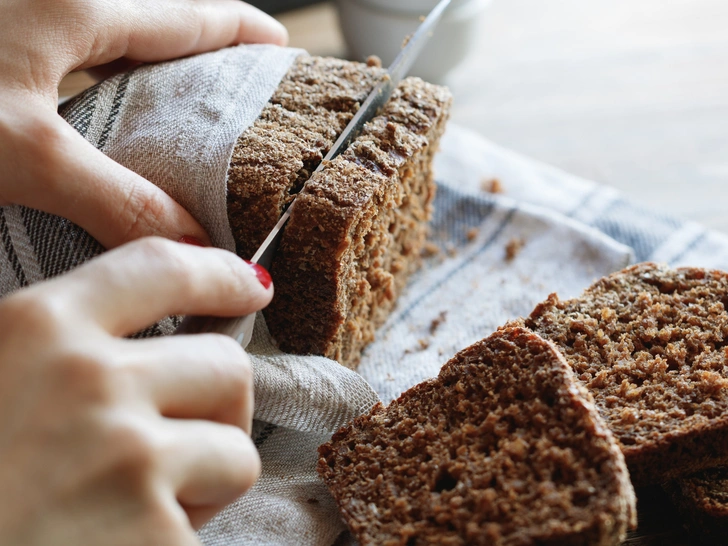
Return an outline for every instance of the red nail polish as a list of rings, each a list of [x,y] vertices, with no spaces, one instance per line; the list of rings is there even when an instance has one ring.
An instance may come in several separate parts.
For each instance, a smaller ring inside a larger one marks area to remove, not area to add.
[[[184,236],[180,238],[178,242],[181,243],[196,246],[202,247],[206,247],[208,245],[206,245],[200,240],[195,237],[191,236]]]
[[[247,264],[251,266],[255,273],[257,278],[261,284],[266,290],[269,289],[272,284],[272,279],[268,271],[263,267],[258,264],[245,260]]]

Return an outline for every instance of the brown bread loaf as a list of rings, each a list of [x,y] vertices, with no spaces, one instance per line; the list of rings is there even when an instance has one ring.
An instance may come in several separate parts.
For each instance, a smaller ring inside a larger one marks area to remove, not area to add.
[[[635,485],[657,484],[704,469],[728,463],[728,368],[727,364],[728,324],[728,275],[723,272],[689,268],[675,270],[647,263],[634,266],[600,280],[575,299],[560,301],[555,294],[538,306],[523,324],[554,343],[574,370],[578,379],[588,388],[605,420],[619,442]]]
[[[418,267],[435,190],[431,163],[450,111],[451,95],[446,89],[411,78],[402,82],[379,116],[369,123],[347,151],[310,179],[311,174],[383,72],[379,67],[338,60],[303,57],[294,65],[258,121],[238,140],[228,178],[228,212],[241,256],[249,258],[307,179],[283,236],[271,271],[277,292],[265,315],[268,327],[284,352],[325,355],[353,368],[358,364],[362,349],[373,340],[375,329],[385,321],[409,275]]]
[[[421,545],[617,545],[635,520],[635,499],[621,452],[583,387],[579,386],[566,362],[550,343],[522,328],[505,329],[455,355],[442,369],[438,377],[413,387],[385,408],[380,404],[336,433],[330,442],[320,447],[318,469],[337,502],[345,522],[360,545],[412,546]]]

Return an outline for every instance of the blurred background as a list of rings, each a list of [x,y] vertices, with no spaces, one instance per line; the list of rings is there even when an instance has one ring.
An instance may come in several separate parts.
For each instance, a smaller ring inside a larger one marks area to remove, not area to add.
[[[723,212],[728,203],[728,0],[552,0],[454,0],[457,5],[478,3],[469,28],[466,54],[443,79],[455,95],[453,122],[469,127],[494,142],[586,178],[617,187],[644,204],[728,232],[728,215]],[[289,28],[291,44],[317,55],[350,56],[334,3],[305,0],[252,1],[273,14]],[[380,12],[391,8],[390,16],[396,19],[399,6],[434,5],[435,0],[339,0],[340,4],[369,5]],[[349,21],[349,32],[373,32],[364,17],[358,15]],[[85,84],[77,74],[60,91],[66,94]],[[392,38],[399,44],[405,35]]]

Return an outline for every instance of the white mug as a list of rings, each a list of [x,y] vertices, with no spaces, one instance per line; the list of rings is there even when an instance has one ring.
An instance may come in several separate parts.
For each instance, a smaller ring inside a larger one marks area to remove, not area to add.
[[[437,4],[439,0],[338,0],[339,17],[343,33],[351,55],[358,60],[364,60],[372,54],[381,58],[385,67],[391,63],[401,49],[406,38],[414,32],[424,16]],[[492,0],[453,0],[438,26],[430,42],[423,51],[410,73],[433,83],[441,83],[449,72],[463,60],[476,42],[477,34],[482,23],[485,9]]]

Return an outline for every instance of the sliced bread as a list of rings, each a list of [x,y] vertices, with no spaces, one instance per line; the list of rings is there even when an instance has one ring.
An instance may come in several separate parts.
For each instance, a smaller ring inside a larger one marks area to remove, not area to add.
[[[576,299],[561,301],[553,294],[520,323],[554,343],[574,370],[578,379],[588,388],[606,422],[619,442],[635,485],[657,484],[704,469],[728,463],[728,273],[689,268],[677,270],[645,262],[599,280]]]
[[[297,193],[299,198],[283,234],[271,272],[277,290],[272,303],[264,312],[270,332],[284,352],[324,355],[352,368],[357,367],[363,348],[374,339],[374,332],[386,319],[410,274],[419,267],[435,191],[432,162],[447,120],[452,97],[448,90],[411,77],[403,81],[377,117],[365,126],[360,135],[343,154],[312,176],[312,174],[384,72],[376,63],[363,64],[336,59],[302,56],[295,62],[258,119],[237,141],[228,173],[228,215],[239,255],[249,260]]]
[[[342,516],[360,545],[572,545],[617,545],[635,520],[635,497],[620,450],[583,387],[579,385],[565,361],[549,342],[522,328],[504,329],[460,352],[443,367],[438,377],[411,388],[386,408],[380,404],[336,433],[330,442],[320,447],[318,470],[338,503]]]

